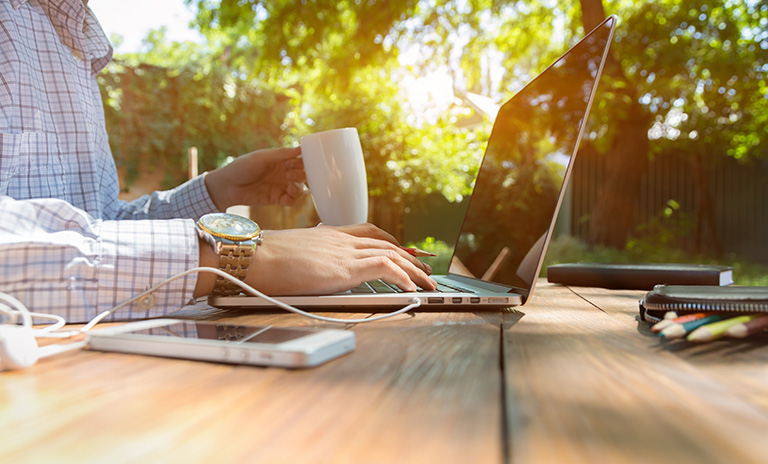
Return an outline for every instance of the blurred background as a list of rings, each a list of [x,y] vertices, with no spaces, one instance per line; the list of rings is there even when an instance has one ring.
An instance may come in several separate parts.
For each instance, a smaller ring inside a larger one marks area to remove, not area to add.
[[[610,13],[620,17],[611,57],[602,80],[545,263],[582,261],[603,262],[695,262],[733,265],[737,284],[768,285],[768,20],[768,2],[755,0],[698,1],[684,0],[624,1],[347,0],[330,2],[307,0],[174,0],[122,3],[92,0],[90,4],[116,48],[115,60],[98,76],[104,100],[110,142],[118,168],[125,200],[180,184],[195,173],[219,167],[240,154],[260,148],[296,145],[303,134],[340,127],[357,126],[365,155],[370,193],[370,220],[405,242],[439,254],[431,264],[438,270],[445,270],[498,107]],[[265,228],[305,227],[318,223],[310,198],[293,208],[251,208],[250,215]]]

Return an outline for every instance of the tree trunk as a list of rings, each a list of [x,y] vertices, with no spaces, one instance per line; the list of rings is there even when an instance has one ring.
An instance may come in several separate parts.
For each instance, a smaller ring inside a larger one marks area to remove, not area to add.
[[[585,29],[585,33],[589,32],[606,19],[604,8],[601,0],[580,0],[582,12],[582,23]]]
[[[696,230],[694,240],[694,247],[696,252],[718,256],[723,255],[723,247],[718,235],[715,225],[714,214],[714,204],[711,193],[709,178],[709,170],[704,164],[702,158],[703,154],[699,153],[689,157],[692,168],[692,172],[697,195],[696,210]]]
[[[371,197],[369,201],[369,216],[368,220],[373,224],[393,235],[398,241],[402,242],[404,236],[402,203],[395,203],[388,201],[383,197],[378,196],[376,197]]]
[[[604,185],[600,189],[590,217],[588,240],[591,245],[602,245],[623,249],[627,240],[636,227],[637,213],[637,200],[641,186],[641,176],[648,170],[648,117],[638,104],[634,104],[628,109],[626,118],[615,122],[618,126],[617,135],[608,152],[602,155],[606,158],[606,168]]]
[[[606,159],[606,178],[591,214],[588,241],[592,245],[604,245],[623,249],[629,236],[634,231],[637,214],[637,199],[641,187],[640,178],[648,169],[648,149],[649,143],[647,133],[651,120],[650,116],[639,103],[635,87],[627,78],[619,62],[611,51],[607,59],[604,73],[610,82],[623,84],[613,86],[612,91],[618,94],[612,104],[625,106],[625,108],[614,108],[617,114],[624,115],[614,122],[617,126],[616,136],[608,152],[603,155]],[[582,20],[586,32],[590,31],[606,18],[602,0],[580,0],[582,11]]]

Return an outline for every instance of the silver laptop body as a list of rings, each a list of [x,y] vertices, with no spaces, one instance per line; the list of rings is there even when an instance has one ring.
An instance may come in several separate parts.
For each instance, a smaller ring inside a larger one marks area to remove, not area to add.
[[[497,115],[465,215],[448,274],[432,276],[439,284],[440,292],[403,292],[383,282],[369,283],[388,292],[372,293],[368,287],[331,295],[293,296],[274,296],[285,303],[299,308],[345,310],[400,308],[409,304],[415,295],[423,301],[420,309],[448,311],[489,309],[523,305],[532,294],[556,218],[613,37],[617,19],[611,16],[570,49],[502,106]],[[209,304],[221,308],[274,308],[273,304],[256,296],[238,295],[226,297],[210,297]]]

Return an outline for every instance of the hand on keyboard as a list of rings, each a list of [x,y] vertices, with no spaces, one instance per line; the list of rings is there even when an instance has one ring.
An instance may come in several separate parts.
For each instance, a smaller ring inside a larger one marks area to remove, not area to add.
[[[434,289],[438,285],[429,275],[431,268],[400,248],[398,242],[389,234],[370,224],[339,227],[322,226],[308,229],[296,229],[281,231],[266,231],[263,244],[255,248],[247,273],[246,282],[269,295],[293,295],[330,294],[345,291],[367,281],[381,280],[404,291],[415,291],[419,288]]]

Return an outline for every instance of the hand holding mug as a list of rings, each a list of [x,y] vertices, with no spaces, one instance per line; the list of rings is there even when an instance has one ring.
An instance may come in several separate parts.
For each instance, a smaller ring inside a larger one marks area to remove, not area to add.
[[[358,132],[355,128],[343,128],[316,133],[301,137],[301,149],[307,183],[320,219],[325,225],[338,226],[367,223],[368,209],[368,195],[365,165]]]
[[[279,148],[258,150],[238,157],[231,163],[221,168],[207,173],[205,179],[205,183],[212,200],[221,212],[234,205],[273,205],[292,206],[305,194],[298,185],[305,180],[303,166],[301,160],[299,147],[293,148]]]

